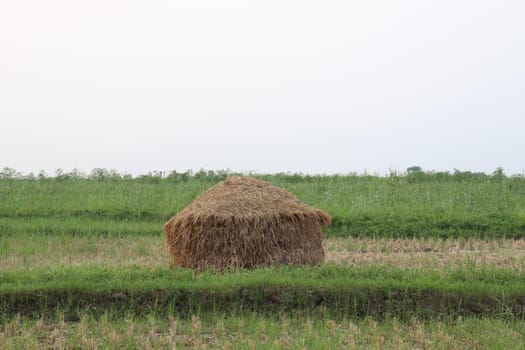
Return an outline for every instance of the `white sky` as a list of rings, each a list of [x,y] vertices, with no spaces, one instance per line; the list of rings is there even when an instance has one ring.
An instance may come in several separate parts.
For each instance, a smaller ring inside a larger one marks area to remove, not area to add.
[[[244,0],[136,1],[17,0],[0,2],[0,167],[9,166],[25,172],[77,168],[85,172],[99,166],[139,175],[153,170],[230,169],[234,171],[327,173],[404,171],[408,166],[418,165],[428,170],[466,170],[491,172],[500,165],[510,174],[523,174],[525,167],[525,2],[521,0],[404,0],[248,1]]]

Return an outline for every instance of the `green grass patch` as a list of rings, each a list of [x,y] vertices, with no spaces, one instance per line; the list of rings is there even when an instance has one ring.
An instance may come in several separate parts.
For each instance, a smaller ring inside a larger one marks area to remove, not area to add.
[[[165,221],[143,221],[136,219],[119,220],[103,218],[60,216],[40,217],[36,216],[22,217],[0,217],[0,237],[14,237],[28,239],[38,236],[64,236],[64,238],[78,236],[112,237],[127,236],[160,236],[162,233],[162,226]]]
[[[0,311],[5,316],[21,313],[36,316],[59,310],[71,316],[77,315],[81,310],[91,310],[99,313],[109,309],[119,312],[174,314],[224,313],[229,314],[256,312],[271,314],[301,310],[305,312],[316,312],[322,310],[338,317],[384,316],[431,318],[466,316],[472,315],[502,318],[525,319],[525,280],[522,274],[506,270],[478,269],[469,269],[440,272],[419,270],[404,270],[391,267],[366,267],[344,268],[329,266],[305,268],[288,268],[232,271],[225,273],[210,272],[197,274],[185,269],[146,269],[138,266],[116,269],[93,266],[88,267],[56,269],[51,271],[11,272],[3,273],[0,278]]]

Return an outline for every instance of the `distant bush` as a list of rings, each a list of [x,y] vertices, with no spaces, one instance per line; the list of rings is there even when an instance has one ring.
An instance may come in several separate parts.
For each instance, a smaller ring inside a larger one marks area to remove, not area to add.
[[[26,174],[9,167],[4,167],[0,172],[0,179],[52,180],[58,181],[87,179],[92,180],[111,180],[134,179],[150,183],[157,183],[165,180],[169,182],[185,182],[195,180],[215,183],[223,180],[230,175],[249,175],[263,180],[284,183],[292,183],[319,181],[321,179],[332,179],[345,178],[350,179],[387,178],[401,183],[450,182],[479,182],[508,180],[519,181],[524,179],[523,175],[517,175],[507,176],[501,167],[496,168],[491,174],[480,172],[463,171],[456,169],[452,172],[444,172],[426,171],[418,166],[410,166],[405,172],[391,171],[387,176],[354,173],[326,175],[311,175],[300,173],[281,172],[273,174],[253,173],[244,174],[232,172],[228,170],[207,170],[201,169],[196,172],[189,170],[182,172],[175,170],[169,172],[163,171],[155,171],[133,177],[129,174],[123,174],[114,169],[94,168],[88,175],[76,169],[67,172],[60,168],[56,170],[54,176],[50,176],[42,169],[36,176],[34,173]]]
[[[22,176],[22,174],[14,169],[12,169],[14,168],[4,167],[0,173],[0,178],[5,179],[10,179],[21,178]]]

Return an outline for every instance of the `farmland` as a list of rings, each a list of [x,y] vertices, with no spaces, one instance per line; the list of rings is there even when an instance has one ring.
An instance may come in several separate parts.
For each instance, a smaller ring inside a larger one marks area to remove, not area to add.
[[[290,267],[196,273],[171,266],[161,231],[162,224],[206,189],[225,178],[226,172],[173,173],[166,175],[154,174],[133,178],[99,169],[89,175],[57,173],[54,177],[25,176],[4,170],[0,185],[0,349],[30,344],[34,347],[73,347],[156,348],[176,345],[181,346],[228,348],[336,348],[341,347],[418,348],[523,348],[525,340],[525,180],[522,176],[507,177],[499,170],[490,175],[463,172],[394,174],[386,177],[365,175],[307,176],[293,174],[257,175],[263,179],[288,190],[307,204],[327,211],[333,217],[333,225],[325,230],[325,263],[317,267],[294,268]]]

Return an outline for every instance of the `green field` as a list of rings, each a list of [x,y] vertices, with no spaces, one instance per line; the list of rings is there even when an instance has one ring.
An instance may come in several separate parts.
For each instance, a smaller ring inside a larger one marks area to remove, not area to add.
[[[525,238],[525,178],[521,176],[507,177],[497,172],[493,175],[459,172],[454,174],[418,172],[402,176],[394,174],[388,177],[362,175],[332,176],[262,175],[257,176],[288,190],[309,205],[323,209],[333,217],[333,226],[326,231],[326,236],[349,237],[396,237],[521,238]],[[150,175],[133,179],[106,172],[87,178],[70,175],[40,179],[0,179],[0,234],[38,233],[93,234],[158,234],[159,225],[186,206],[203,191],[227,177],[224,173],[171,174],[165,177]]]
[[[306,203],[329,212],[334,224],[325,230],[325,263],[317,267],[195,272],[171,266],[161,230],[162,224],[208,188],[225,178],[225,172],[173,173],[161,177],[157,174],[132,178],[100,169],[87,176],[60,173],[55,177],[23,176],[4,169],[0,176],[0,348],[74,347],[81,343],[86,348],[161,348],[174,346],[225,348],[335,348],[354,346],[372,348],[525,348],[525,177],[507,177],[500,170],[491,175],[464,172],[392,174],[386,177],[363,175],[329,176],[257,175],[263,179],[288,190]]]

